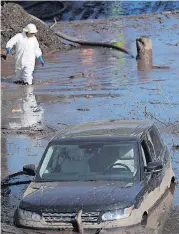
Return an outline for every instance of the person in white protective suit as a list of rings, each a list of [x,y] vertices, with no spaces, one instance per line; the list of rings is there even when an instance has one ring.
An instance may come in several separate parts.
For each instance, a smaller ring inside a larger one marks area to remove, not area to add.
[[[37,57],[43,67],[44,66],[44,62],[42,56],[42,52],[40,48],[39,49],[39,44],[35,36],[37,32],[36,26],[33,24],[28,24],[23,30],[23,32],[17,34],[8,41],[6,46],[6,50],[7,54],[9,54],[14,45],[16,47],[16,51],[15,58],[16,62],[15,67],[16,76],[21,82],[22,80],[22,84],[27,84],[32,85],[33,76],[33,72],[35,67],[35,60]]]

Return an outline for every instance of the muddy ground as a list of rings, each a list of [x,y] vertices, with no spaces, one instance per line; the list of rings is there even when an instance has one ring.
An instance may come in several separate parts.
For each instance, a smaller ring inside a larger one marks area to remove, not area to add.
[[[147,71],[137,71],[137,61],[120,52],[103,48],[76,48],[69,51],[61,51],[45,58],[46,66],[42,68],[37,64],[33,86],[20,86],[13,83],[15,79],[14,72],[14,60],[10,58],[6,61],[2,61],[2,161],[3,159],[2,170],[4,174],[11,173],[22,169],[23,165],[29,163],[38,163],[49,140],[57,131],[69,125],[86,121],[109,119],[149,119],[156,122],[170,151],[177,180],[179,176],[179,151],[173,151],[173,145],[179,144],[179,88],[178,84],[179,72],[178,62],[179,54],[179,12],[163,14],[156,14],[147,16],[129,17],[122,17],[114,19],[89,21],[64,22],[54,26],[59,30],[82,39],[121,42],[136,56],[135,40],[138,36],[147,35],[153,40],[153,64],[171,66],[166,70],[155,69]],[[177,184],[174,192],[168,194],[152,216],[149,225],[144,230],[141,226],[131,230],[125,230],[125,233],[135,233],[176,234],[179,229],[179,190]],[[18,229],[13,226],[12,218],[15,209],[28,185],[20,185],[12,186],[10,194],[2,197],[2,233],[41,233],[37,231],[33,231],[26,229]],[[19,177],[18,179],[28,179]]]

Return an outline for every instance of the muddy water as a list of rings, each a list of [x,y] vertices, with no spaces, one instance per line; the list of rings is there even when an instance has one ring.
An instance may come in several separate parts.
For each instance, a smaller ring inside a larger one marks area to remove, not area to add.
[[[165,24],[160,24],[157,19],[135,20],[121,21],[113,21],[111,29],[106,31],[102,30],[100,34],[96,25],[92,34],[88,33],[90,25],[81,24],[80,28],[84,33],[82,37],[89,39],[101,40],[101,33],[103,36],[103,40],[111,40],[112,35],[119,41],[123,41],[135,55],[135,38],[141,34],[150,35],[153,42],[153,56],[155,64],[166,65],[170,66],[170,69],[164,70],[138,71],[136,60],[130,58],[122,53],[107,49],[85,48],[80,48],[61,52],[45,58],[46,66],[42,69],[38,64],[35,73],[34,85],[30,87],[17,85],[13,84],[14,76],[13,71],[8,70],[8,77],[3,76],[7,70],[4,70],[2,81],[2,156],[4,160],[3,167],[4,173],[8,172],[14,172],[22,168],[24,164],[31,163],[38,163],[40,159],[44,149],[52,135],[47,128],[45,135],[23,134],[23,129],[37,130],[43,130],[47,125],[54,129],[59,130],[69,125],[86,121],[100,120],[105,119],[150,119],[154,120],[160,129],[163,137],[170,150],[176,177],[179,178],[178,155],[178,151],[172,152],[172,145],[179,143],[179,88],[178,84],[179,70],[178,65],[179,47],[173,45],[178,41],[179,30],[176,24],[178,19],[176,16],[168,18],[162,15]],[[172,193],[167,196],[163,210],[168,214],[164,219],[162,211],[158,216],[157,223],[151,220],[151,225],[142,233],[148,233],[149,229],[153,233],[176,233],[179,228],[177,221],[179,217],[179,188],[176,186],[174,197]],[[22,196],[24,191],[27,186],[22,185],[20,186],[11,186],[11,194],[2,198],[2,222],[8,224],[12,224],[12,218],[14,210]],[[71,24],[68,29],[72,36],[78,33],[79,28],[75,28],[75,24]],[[165,224],[161,224],[161,220],[166,220]],[[65,26],[58,26],[62,31]],[[9,60],[9,63],[13,64],[13,60]],[[23,177],[17,179],[28,179]]]

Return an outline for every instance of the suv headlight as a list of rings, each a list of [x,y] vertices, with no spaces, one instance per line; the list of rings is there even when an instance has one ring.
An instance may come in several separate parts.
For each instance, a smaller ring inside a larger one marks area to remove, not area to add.
[[[34,221],[40,221],[41,220],[41,216],[38,214],[34,212],[27,211],[19,208],[18,210],[19,216],[21,219],[29,220]]]
[[[117,220],[129,217],[131,214],[133,209],[133,205],[132,207],[126,208],[122,210],[123,209],[119,210],[116,210],[107,212],[102,215],[102,220],[104,221],[108,221]]]

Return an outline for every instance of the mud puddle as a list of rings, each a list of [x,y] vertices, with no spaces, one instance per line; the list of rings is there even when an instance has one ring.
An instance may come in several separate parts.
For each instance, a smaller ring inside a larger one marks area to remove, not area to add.
[[[68,29],[73,36],[81,35],[80,31],[84,32],[82,36],[87,39],[96,39],[101,40],[101,33],[103,36],[103,40],[111,40],[111,38],[124,42],[131,50],[135,55],[135,38],[142,34],[150,35],[153,39],[154,63],[156,64],[169,65],[171,69],[165,70],[154,69],[150,71],[138,71],[136,60],[130,58],[122,53],[107,49],[101,48],[80,48],[67,51],[62,51],[50,57],[45,58],[46,62],[44,69],[37,65],[33,86],[21,86],[13,83],[14,77],[13,71],[8,70],[8,77],[3,76],[7,70],[4,70],[2,81],[2,154],[4,173],[10,172],[14,172],[22,168],[24,164],[31,163],[38,163],[49,140],[54,134],[51,129],[59,130],[71,124],[89,121],[107,119],[150,119],[156,122],[168,146],[172,156],[173,166],[178,180],[179,176],[178,151],[173,152],[172,148],[173,144],[178,144],[179,140],[179,112],[178,107],[179,99],[178,78],[179,74],[178,63],[179,47],[168,45],[168,43],[174,45],[178,39],[177,15],[169,18],[164,16],[163,31],[157,18],[150,18],[145,20],[133,19],[126,21],[109,21],[110,25],[105,26],[110,29],[105,32],[102,28],[100,23],[90,22],[84,24],[79,22],[68,24]],[[152,221],[150,226],[141,233],[165,233],[169,232],[175,234],[179,228],[177,220],[179,216],[179,190],[177,185],[175,190],[174,197],[172,193],[169,195],[166,216]],[[7,225],[12,225],[12,219],[13,213],[20,200],[27,185],[11,186],[11,193],[7,196],[2,198],[2,222]],[[66,23],[59,25],[60,30],[65,31]],[[89,30],[92,30],[92,24],[94,29],[92,34],[88,34]],[[39,130],[45,131],[45,133],[40,135]],[[80,24],[80,30],[75,26]],[[135,231],[140,234],[140,228]],[[157,231],[159,226],[162,231]],[[14,64],[13,60],[8,63]],[[18,229],[14,229],[16,234]],[[30,130],[33,134],[29,134]],[[165,220],[164,224],[161,220]],[[29,233],[25,231],[21,233]],[[48,126],[51,128],[44,128]],[[159,222],[154,224],[155,221]]]

